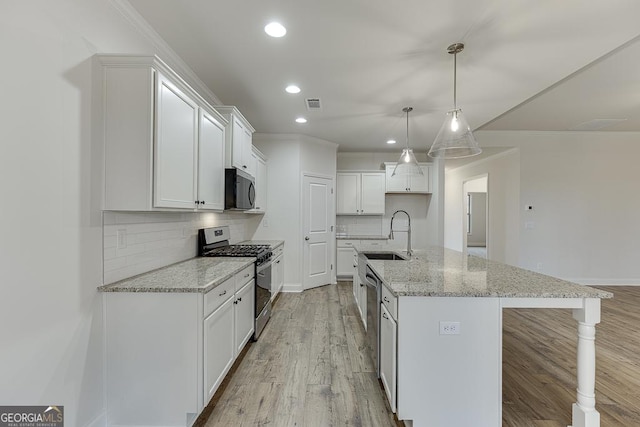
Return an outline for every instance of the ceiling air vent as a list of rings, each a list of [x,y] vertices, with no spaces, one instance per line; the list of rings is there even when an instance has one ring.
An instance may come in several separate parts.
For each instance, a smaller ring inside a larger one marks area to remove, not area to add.
[[[322,109],[321,104],[321,102],[319,98],[306,98],[305,101],[307,109],[307,110],[311,111],[316,110],[320,110]]]

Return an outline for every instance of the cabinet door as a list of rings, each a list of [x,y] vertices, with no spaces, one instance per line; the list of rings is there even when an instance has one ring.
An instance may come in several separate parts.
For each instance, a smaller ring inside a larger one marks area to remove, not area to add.
[[[196,103],[185,95],[162,75],[158,74],[157,81],[156,130],[154,179],[154,206],[158,207],[181,208],[195,209],[196,191],[197,133],[198,113],[198,108]]]
[[[397,325],[395,321],[391,316],[383,304],[381,306],[380,331],[380,378],[383,384],[392,412],[396,413],[396,383],[397,343]]]
[[[254,155],[254,159],[256,167],[255,182],[255,189],[256,193],[255,204],[255,208],[251,211],[256,212],[266,212],[267,192],[267,167],[266,163],[263,159],[259,157]]]
[[[336,197],[337,199],[336,214],[358,214],[360,210],[359,202],[360,202],[360,173],[337,173],[337,192]]]
[[[358,256],[355,250],[352,252],[352,256],[353,280],[352,278],[353,284],[353,290],[354,299],[357,306],[358,304],[359,297],[360,293],[358,266],[357,264],[358,260]]]
[[[358,300],[358,306],[362,322],[365,330],[367,329],[367,287],[365,283],[358,281],[359,285],[359,292],[360,292]]]
[[[420,165],[423,172],[423,176],[408,176],[409,183],[409,187],[411,192],[425,193],[431,193],[430,182],[430,174],[431,170],[430,166],[424,166]]]
[[[205,209],[224,210],[224,180],[225,176],[224,167],[224,126],[203,110],[200,108],[200,120],[198,148],[199,155],[198,160],[198,209]]]
[[[254,281],[253,279],[242,287],[235,295],[235,345],[235,354],[237,356],[241,352],[245,345],[251,337],[254,331],[255,312],[255,304]]]
[[[247,171],[248,167],[243,156],[244,147],[245,143],[245,134],[246,128],[239,119],[232,115],[232,133],[231,137],[232,145],[232,152],[231,154],[232,166],[242,170]]]
[[[282,287],[284,282],[283,257],[281,253],[273,260],[272,267],[272,272],[271,295],[271,300],[273,301]]]
[[[377,214],[384,215],[385,211],[385,174],[381,173],[361,173],[361,199],[360,212],[364,214]]]
[[[408,186],[407,177],[400,175],[392,176],[393,172],[395,168],[395,165],[385,165],[386,181],[386,192],[403,192],[408,191]]]
[[[234,362],[235,354],[233,329],[234,315],[234,297],[230,298],[215,311],[204,320],[204,386],[205,404],[210,400]]]
[[[256,160],[252,152],[252,134],[250,130],[245,126],[243,129],[242,142],[242,151],[243,167],[247,173],[256,178]]]
[[[351,278],[353,273],[353,247],[337,247],[337,260],[336,275],[340,277]]]

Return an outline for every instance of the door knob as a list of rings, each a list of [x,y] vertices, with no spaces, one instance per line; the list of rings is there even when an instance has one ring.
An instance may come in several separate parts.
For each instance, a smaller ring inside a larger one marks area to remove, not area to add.
[[[307,235],[305,238],[306,241],[310,240],[310,239]]]

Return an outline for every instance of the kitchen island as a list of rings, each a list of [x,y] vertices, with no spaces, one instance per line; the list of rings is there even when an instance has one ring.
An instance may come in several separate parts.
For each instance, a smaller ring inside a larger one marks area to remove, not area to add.
[[[407,260],[369,260],[368,264],[383,283],[383,298],[380,331],[381,378],[392,408],[396,408],[399,420],[413,420],[413,426],[500,426],[502,407],[502,308],[565,308],[573,310],[573,316],[578,322],[577,376],[577,400],[572,409],[573,427],[594,427],[600,425],[599,414],[595,408],[595,325],[600,322],[600,299],[613,297],[611,293],[443,248],[431,248],[417,251]],[[389,252],[383,248],[361,244],[354,247],[358,253]],[[396,251],[406,257],[406,252]]]

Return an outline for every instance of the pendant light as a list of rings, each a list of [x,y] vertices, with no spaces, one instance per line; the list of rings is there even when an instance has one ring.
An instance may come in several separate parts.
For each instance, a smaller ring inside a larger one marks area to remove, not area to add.
[[[406,148],[404,148],[393,172],[391,176],[402,175],[423,175],[422,169],[420,167],[411,148],[409,148],[409,113],[414,109],[411,107],[405,107],[402,111],[406,113],[407,126],[406,129]]]
[[[463,114],[461,109],[457,108],[456,91],[456,78],[457,54],[464,49],[464,43],[454,43],[447,48],[448,53],[454,55],[454,90],[453,92],[454,108],[447,113],[447,116],[435,140],[428,153],[431,158],[439,158],[450,159],[468,157],[480,154],[482,151],[479,147]]]

